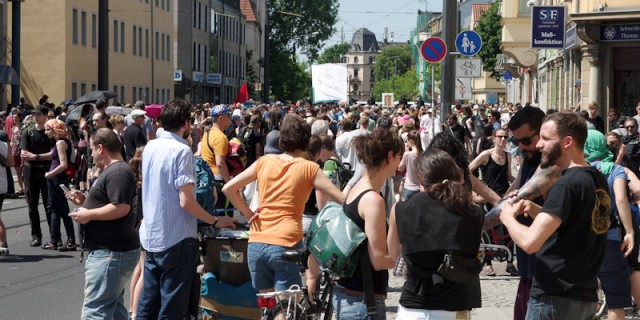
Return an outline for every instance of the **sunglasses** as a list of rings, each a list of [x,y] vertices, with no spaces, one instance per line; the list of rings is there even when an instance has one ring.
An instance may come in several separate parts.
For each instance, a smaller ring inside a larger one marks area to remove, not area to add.
[[[526,146],[530,145],[532,142],[532,138],[537,135],[538,135],[536,132],[535,134],[529,137],[521,138],[522,139],[517,139],[514,137],[512,137],[510,141],[514,144],[517,145],[521,143],[522,144]]]
[[[637,127],[635,126],[625,126],[626,129],[631,129]]]

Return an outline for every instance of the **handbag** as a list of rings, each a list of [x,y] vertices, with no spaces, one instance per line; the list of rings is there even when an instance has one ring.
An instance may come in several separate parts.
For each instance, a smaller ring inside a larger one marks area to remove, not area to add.
[[[343,209],[343,205],[333,202],[329,202],[325,206],[318,214],[311,224],[307,237],[307,245],[309,250],[317,259],[321,267],[333,275],[342,278],[347,277],[351,277],[358,266],[362,255],[366,248],[365,244],[367,239],[365,232],[347,216]]]
[[[455,253],[446,253],[442,262],[438,268],[437,273],[444,278],[453,282],[465,284],[472,284],[479,281],[479,274],[482,269],[482,264],[477,258],[473,257],[474,258],[464,257]]]

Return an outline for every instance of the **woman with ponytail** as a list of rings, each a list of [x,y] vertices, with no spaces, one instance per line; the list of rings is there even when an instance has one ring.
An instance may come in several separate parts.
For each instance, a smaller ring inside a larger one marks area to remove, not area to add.
[[[407,268],[407,276],[399,302],[398,319],[470,319],[470,309],[481,306],[480,282],[477,274],[472,275],[473,281],[465,283],[455,282],[445,278],[437,272],[447,253],[467,259],[475,259],[479,248],[483,222],[483,216],[480,210],[472,204],[472,196],[470,190],[464,186],[464,172],[447,152],[437,149],[432,149],[420,155],[418,162],[418,167],[421,187],[424,191],[413,195],[409,200],[395,204],[390,216],[390,234],[397,234],[399,243],[390,245],[391,249],[400,244]]]
[[[420,184],[417,166],[419,157],[422,152],[421,140],[419,134],[414,130],[407,133],[406,138],[402,137],[405,143],[405,152],[399,166],[398,171],[406,171],[402,191],[402,199],[407,200],[412,196],[420,191]]]

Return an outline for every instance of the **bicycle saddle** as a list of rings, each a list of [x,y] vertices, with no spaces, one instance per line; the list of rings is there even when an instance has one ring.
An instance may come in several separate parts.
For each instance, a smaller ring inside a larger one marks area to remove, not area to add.
[[[288,249],[290,250],[286,250],[281,254],[281,258],[286,261],[293,262],[297,262],[301,261],[305,253],[305,249]]]

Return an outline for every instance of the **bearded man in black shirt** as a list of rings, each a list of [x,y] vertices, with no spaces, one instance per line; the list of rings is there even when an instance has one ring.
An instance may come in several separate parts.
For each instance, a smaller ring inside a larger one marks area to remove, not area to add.
[[[48,198],[47,183],[45,177],[45,173],[49,170],[51,163],[51,151],[55,141],[47,137],[45,133],[44,125],[47,120],[49,109],[46,105],[39,105],[34,112],[34,116],[37,123],[33,126],[27,126],[23,130],[20,142],[21,157],[24,162],[23,173],[27,201],[31,228],[32,241],[29,246],[36,247],[41,245],[42,233],[40,225],[40,218],[38,209],[39,197],[42,194],[43,203],[45,207],[47,222],[50,226],[51,218],[50,208],[48,206]]]

